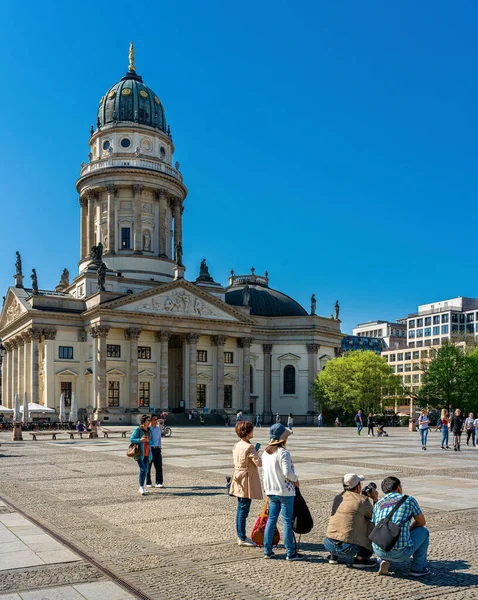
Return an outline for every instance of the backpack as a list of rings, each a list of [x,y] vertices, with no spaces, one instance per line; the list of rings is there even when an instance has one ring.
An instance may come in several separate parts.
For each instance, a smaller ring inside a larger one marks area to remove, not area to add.
[[[292,528],[294,532],[300,535],[309,533],[313,527],[313,519],[309,509],[298,487],[294,488],[296,493],[294,501],[294,507],[292,523]]]

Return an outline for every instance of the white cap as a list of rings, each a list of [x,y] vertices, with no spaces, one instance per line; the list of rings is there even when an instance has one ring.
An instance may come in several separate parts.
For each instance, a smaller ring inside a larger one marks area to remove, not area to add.
[[[352,473],[347,473],[342,477],[342,481],[343,487],[350,490],[355,488],[360,482],[364,481],[365,478],[356,474]]]

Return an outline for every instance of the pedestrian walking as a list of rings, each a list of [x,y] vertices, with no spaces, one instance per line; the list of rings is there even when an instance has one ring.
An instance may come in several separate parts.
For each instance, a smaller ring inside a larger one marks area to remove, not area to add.
[[[422,450],[426,450],[427,439],[429,428],[429,424],[430,422],[427,409],[422,409],[421,414],[418,419],[418,423],[422,447]]]
[[[356,416],[355,415],[355,420],[357,428],[357,433],[359,436],[363,428],[362,410],[358,410],[358,412]]]
[[[262,428],[261,414],[257,414],[256,417],[256,428],[258,427]]]
[[[246,534],[246,522],[249,512],[252,499],[262,499],[261,483],[258,468],[262,466],[262,462],[255,447],[250,443],[253,436],[253,426],[251,422],[247,421],[240,421],[236,423],[235,431],[240,440],[234,447],[233,452],[233,458],[234,468],[229,491],[229,495],[237,497],[236,523],[237,539],[238,546],[257,546]]]
[[[336,417],[334,424],[335,427],[341,427],[342,425],[339,419],[339,417]]]
[[[369,413],[367,418],[368,436],[374,436],[374,427],[375,423],[374,422],[372,413]]]
[[[464,419],[462,415],[460,409],[456,409],[454,414],[451,419],[450,424],[450,429],[453,433],[453,439],[454,451],[460,451],[461,441],[461,437],[463,429]]]
[[[147,494],[144,487],[148,471],[149,463],[151,461],[152,457],[150,450],[150,432],[149,427],[151,422],[149,415],[141,415],[140,426],[135,428],[130,437],[130,442],[139,445],[140,452],[140,456],[136,459],[139,467],[139,493],[143,495]]]
[[[192,410],[189,410],[188,414],[188,418],[190,422],[193,418],[193,415]]]
[[[279,413],[276,413],[276,419],[275,417],[276,423],[276,424],[281,422],[281,419]]]
[[[146,484],[147,487],[152,487],[152,483],[151,472],[153,464],[155,469],[155,487],[159,488],[163,488],[163,477],[162,454],[161,427],[158,422],[158,416],[152,414],[150,426],[150,440],[151,460],[149,461]]]
[[[242,410],[239,410],[236,414],[236,425],[239,421],[243,420],[243,415]]]
[[[441,424],[442,439],[441,440],[441,449],[449,449],[449,423],[450,421],[448,413],[446,409],[442,409],[440,418]]]
[[[323,417],[321,413],[319,413],[317,421],[317,425],[320,429],[322,427],[323,423]]]
[[[478,447],[478,414],[476,419],[475,417],[474,423],[475,433],[475,443]]]
[[[289,413],[287,420],[287,427],[292,433],[293,427],[293,417],[292,413]]]
[[[270,441],[262,456],[263,482],[265,492],[269,499],[269,515],[264,534],[264,558],[269,559],[275,556],[272,550],[273,536],[279,514],[282,514],[282,518],[284,530],[284,543],[286,550],[286,559],[290,561],[302,560],[305,556],[296,552],[292,523],[294,506],[295,488],[299,486],[299,481],[294,469],[290,453],[285,447],[288,437],[292,434],[282,423],[276,423],[270,427]]]
[[[467,436],[467,441],[466,443],[468,447],[469,446],[469,442],[471,438],[472,444],[475,448],[475,440],[474,415],[471,411],[465,421],[465,428]]]

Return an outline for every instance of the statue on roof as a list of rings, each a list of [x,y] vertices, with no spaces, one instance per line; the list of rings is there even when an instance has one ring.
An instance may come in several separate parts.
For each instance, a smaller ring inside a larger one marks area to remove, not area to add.
[[[103,249],[103,245],[100,241],[97,245],[92,246],[92,247],[90,251],[90,257],[93,261],[98,262],[98,263],[102,261]]]
[[[250,288],[247,282],[243,289],[243,306],[245,307],[249,307],[250,305]]]
[[[136,71],[134,63],[135,58],[134,53],[134,43],[130,41],[129,52],[129,64],[128,71]]]
[[[32,283],[32,290],[34,295],[36,295],[39,293],[38,282],[36,271],[35,269],[32,269],[31,277]]]
[[[16,260],[15,264],[16,272],[14,276],[14,277],[16,281],[16,288],[23,288],[23,276],[24,278],[22,271],[22,262],[21,257],[19,251],[16,251]]]
[[[312,294],[311,299],[311,313],[310,311],[311,316],[315,316],[316,314],[316,298],[315,294]]]
[[[105,282],[107,267],[105,263],[101,262],[97,272],[97,279],[98,291],[106,291],[105,286]]]
[[[339,302],[337,299],[334,306],[335,314],[335,319],[338,320],[339,320],[339,316],[340,310]]]
[[[60,283],[65,285],[66,286],[70,285],[69,284],[69,273],[68,269],[65,268],[62,273],[60,281]]]

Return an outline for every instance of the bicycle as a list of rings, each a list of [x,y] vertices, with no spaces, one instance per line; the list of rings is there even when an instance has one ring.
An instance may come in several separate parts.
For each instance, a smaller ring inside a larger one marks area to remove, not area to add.
[[[161,436],[164,437],[169,437],[172,435],[172,431],[170,427],[165,425],[161,428]]]

